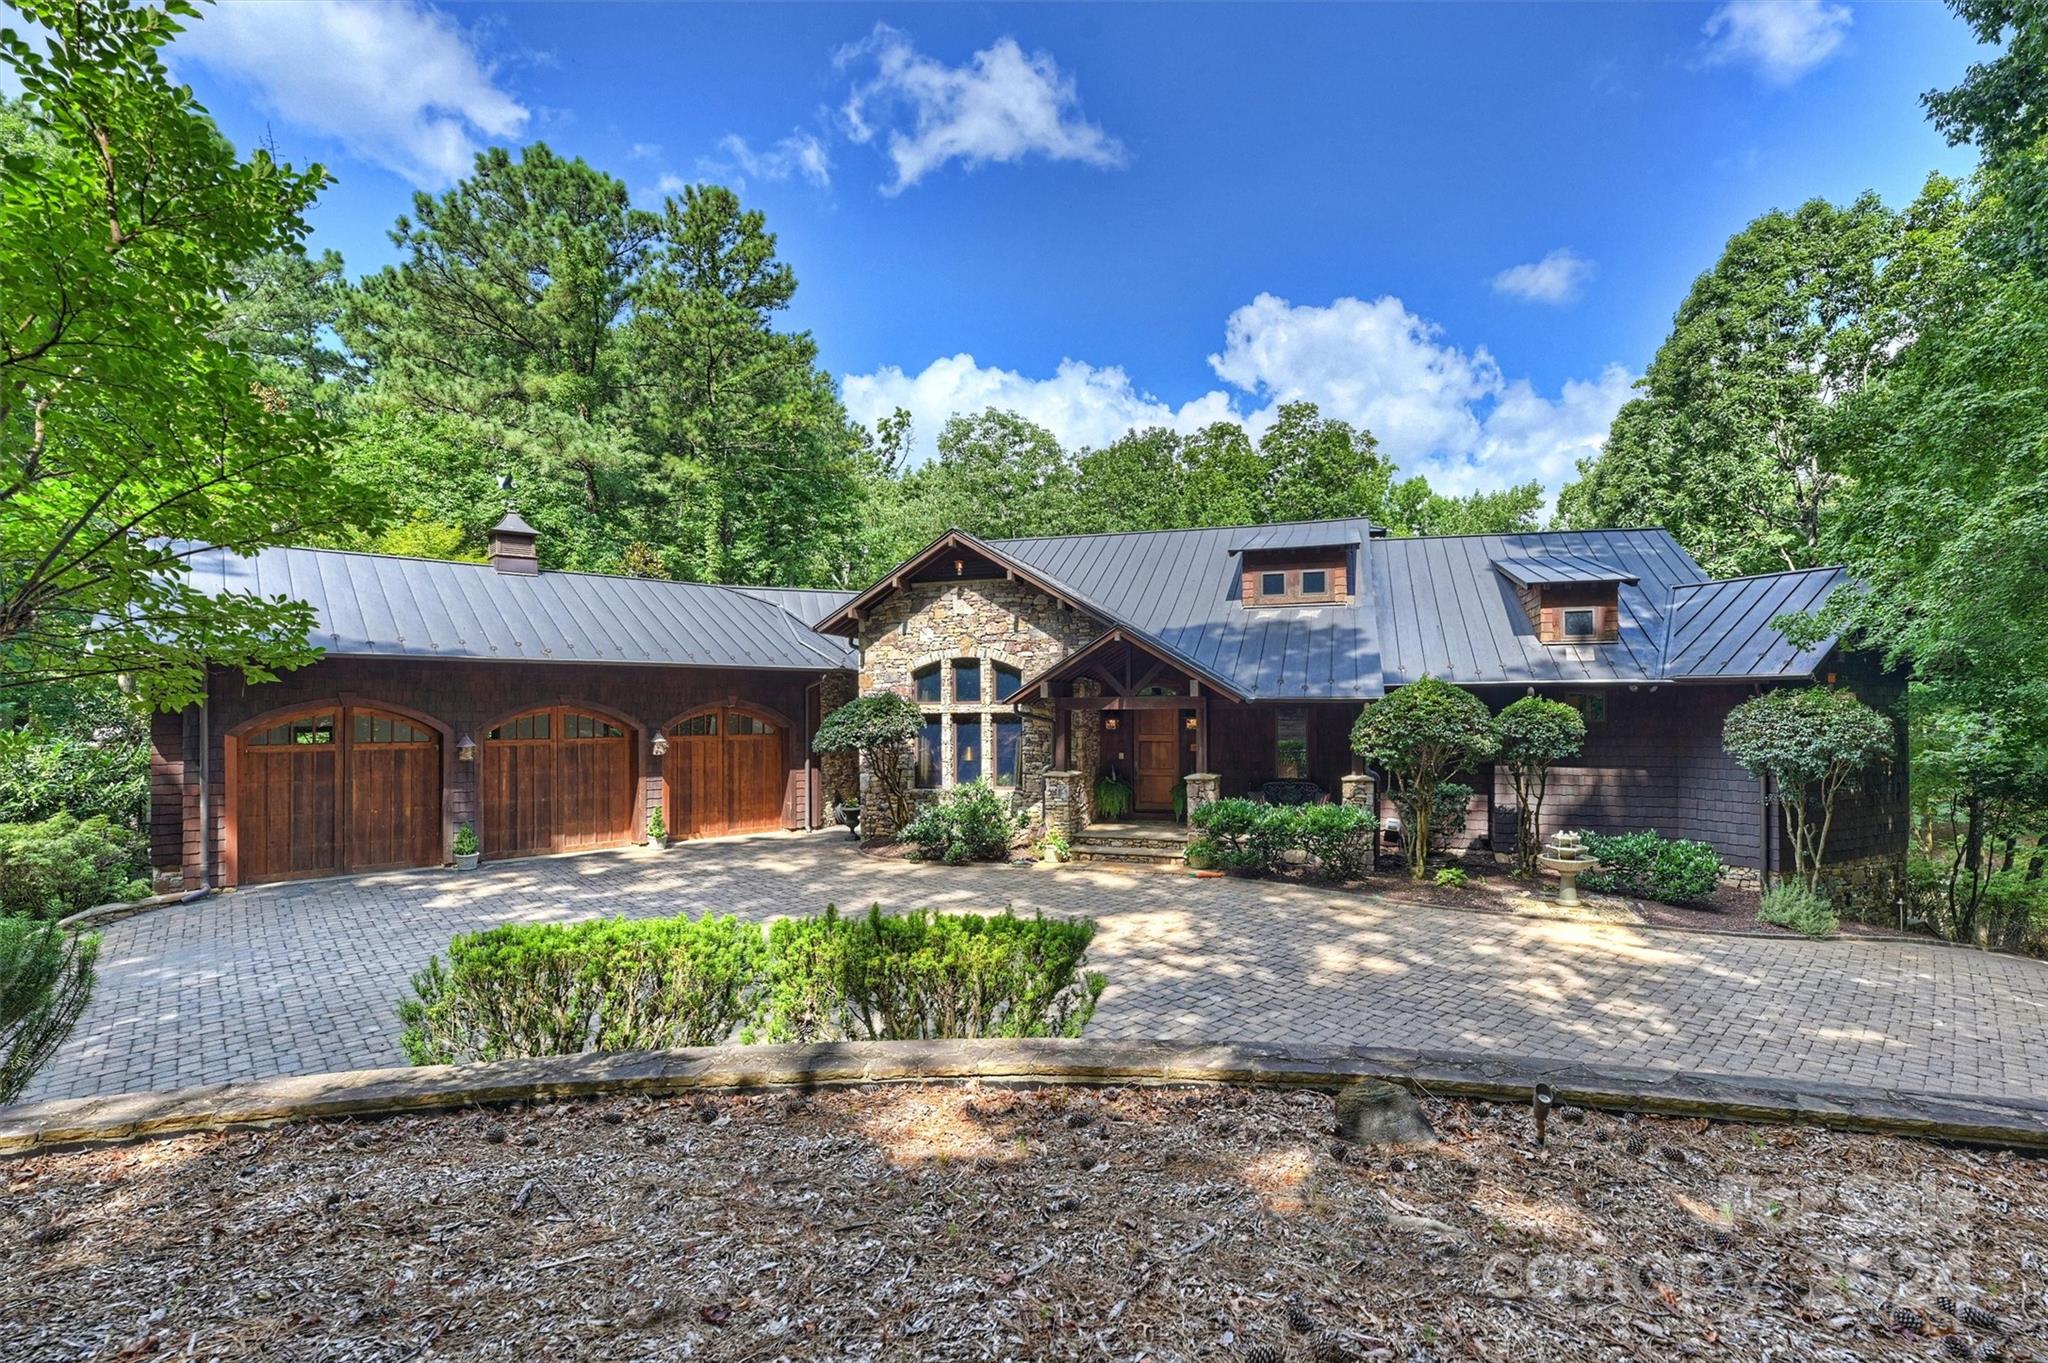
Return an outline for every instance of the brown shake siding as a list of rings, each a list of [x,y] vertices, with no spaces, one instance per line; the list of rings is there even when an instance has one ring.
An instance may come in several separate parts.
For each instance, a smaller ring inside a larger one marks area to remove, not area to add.
[[[214,674],[210,725],[210,845],[218,884],[226,794],[224,735],[245,721],[282,708],[333,701],[372,706],[382,702],[412,710],[445,724],[456,741],[466,735],[481,744],[490,725],[525,711],[553,704],[586,705],[629,725],[640,789],[634,825],[643,841],[647,810],[661,800],[661,761],[649,751],[654,731],[694,707],[737,699],[782,717],[788,785],[783,817],[787,827],[804,827],[807,800],[816,802],[803,780],[806,739],[817,723],[815,696],[805,692],[826,673],[619,665],[410,660],[334,656],[268,683],[249,685],[236,674]],[[180,872],[186,889],[199,884],[198,715],[196,708],[153,721],[151,859],[161,888],[171,885],[165,872]],[[443,797],[444,847],[460,823],[480,824],[476,793],[478,763],[454,762],[451,751],[442,765],[449,778]],[[810,817],[821,824],[826,816],[821,807]]]

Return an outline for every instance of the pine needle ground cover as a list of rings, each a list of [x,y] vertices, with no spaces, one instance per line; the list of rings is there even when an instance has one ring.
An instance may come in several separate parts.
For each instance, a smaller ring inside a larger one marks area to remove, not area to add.
[[[982,1088],[957,1084],[652,1100],[630,1098],[193,1137],[0,1163],[0,1359],[675,1359],[1566,1360],[1670,1358],[1836,1360],[2039,1356],[2048,1316],[2048,1161],[1902,1140],[1562,1110],[1536,1147],[1527,1108],[1426,1101],[1440,1146],[1396,1155],[1334,1145],[1328,1096],[1219,1089]]]

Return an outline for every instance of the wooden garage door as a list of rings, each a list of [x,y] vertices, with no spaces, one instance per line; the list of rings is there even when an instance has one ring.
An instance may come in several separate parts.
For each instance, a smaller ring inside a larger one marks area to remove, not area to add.
[[[489,731],[484,744],[480,801],[483,815],[479,841],[485,857],[505,857],[623,845],[634,836],[632,750],[625,729],[611,721],[568,707],[551,707],[520,716]]]
[[[673,838],[699,837],[782,828],[787,769],[785,755],[786,735],[780,722],[748,709],[727,706],[690,716],[670,727],[670,750],[664,760],[667,791],[667,820]]]
[[[288,717],[230,741],[230,877],[233,883],[253,884],[354,871],[438,864],[442,858],[440,735],[422,725],[372,708],[331,707]]]

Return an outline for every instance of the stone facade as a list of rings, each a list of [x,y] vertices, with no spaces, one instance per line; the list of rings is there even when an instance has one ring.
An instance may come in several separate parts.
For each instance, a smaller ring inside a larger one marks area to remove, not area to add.
[[[820,755],[818,759],[822,786],[821,817],[830,818],[836,806],[850,799],[858,799],[860,792],[860,775],[857,755],[850,753],[837,752]],[[819,716],[829,715],[855,697],[855,683],[852,674],[835,672],[826,675],[820,684]]]
[[[1106,628],[1101,622],[1017,581],[978,578],[909,583],[880,602],[860,622],[861,694],[889,690],[917,702],[926,714],[942,718],[938,785],[915,792],[921,801],[954,784],[958,758],[954,718],[979,716],[987,743],[996,715],[1012,713],[1013,703],[996,699],[995,666],[1012,668],[1028,679],[1094,639]],[[1053,708],[1048,702],[1022,705],[1018,779],[1013,794],[1019,808],[1036,809],[1042,803],[1044,780],[1053,755]],[[980,700],[956,699],[951,664],[958,659],[980,660]],[[933,665],[941,670],[941,700],[918,701],[915,675]],[[1083,726],[1077,717],[1072,765],[1084,772],[1092,771],[1092,754],[1080,751]],[[868,817],[871,802],[863,800],[863,833],[884,837],[895,831]],[[904,753],[902,760],[914,769],[914,753]],[[872,783],[864,772],[863,789]],[[993,774],[992,759],[983,768]]]

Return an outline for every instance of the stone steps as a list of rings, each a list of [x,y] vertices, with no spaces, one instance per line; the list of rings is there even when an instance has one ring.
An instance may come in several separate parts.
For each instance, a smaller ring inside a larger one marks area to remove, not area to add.
[[[1079,831],[1071,839],[1072,860],[1138,865],[1176,866],[1180,864],[1189,838],[1187,830],[1176,825],[1160,824],[1155,826],[1138,825],[1090,826]]]

